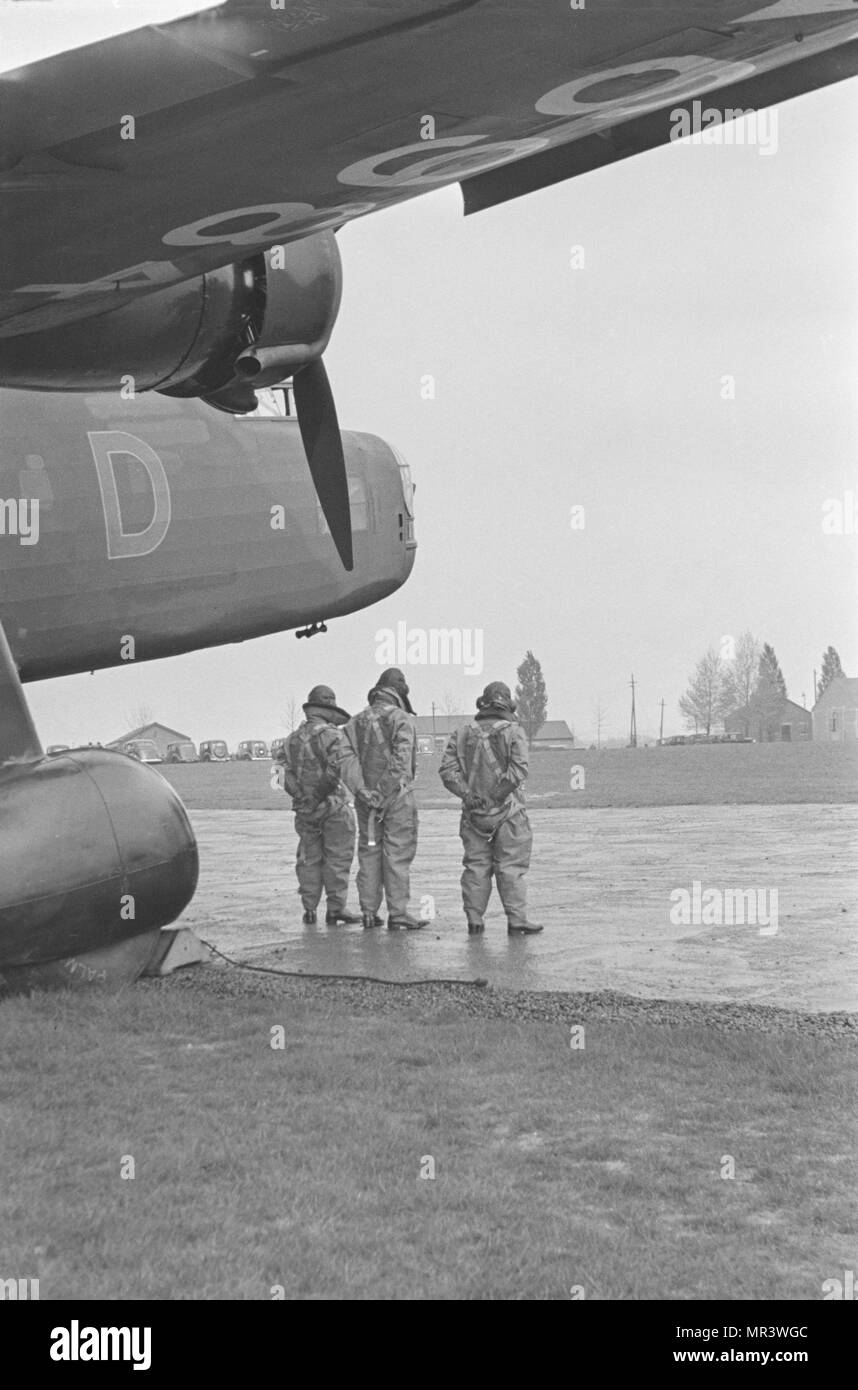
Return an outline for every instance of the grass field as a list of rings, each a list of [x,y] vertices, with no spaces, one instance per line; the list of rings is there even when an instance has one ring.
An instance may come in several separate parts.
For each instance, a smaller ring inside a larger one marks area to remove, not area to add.
[[[287,1298],[568,1299],[574,1286],[588,1299],[819,1299],[823,1281],[853,1267],[858,1227],[853,1196],[857,1043],[786,1032],[724,1032],[704,1026],[656,1027],[616,1021],[587,1022],[583,1048],[570,1049],[569,1028],[578,1021],[574,996],[562,1024],[476,1017],[443,995],[318,985],[301,997],[258,975],[238,997],[215,997],[216,972],[140,985],[121,998],[48,996],[6,1002],[0,1013],[5,1064],[0,1085],[0,1275],[41,1279],[41,1298],[269,1299],[278,1285]],[[285,1046],[274,1051],[271,1030],[281,1024]]]
[[[628,997],[619,1012],[586,994],[516,995],[508,990],[317,983],[214,967],[138,984],[116,999],[95,993],[10,999],[1,1004],[0,1278],[39,1278],[41,1298],[286,1299],[820,1299],[824,1282],[854,1268],[858,1226],[853,1190],[858,1042],[843,1015],[814,1019],[736,1006],[726,1022],[718,1005],[684,1002],[679,966],[701,974],[730,942],[693,957],[679,941],[664,976],[665,1005]],[[550,896],[545,951],[568,940],[586,966],[588,944],[570,925],[569,883],[576,885],[574,909],[600,927],[599,904],[617,920],[592,946],[610,972],[612,941],[642,953],[649,944],[638,900],[668,854],[687,878],[714,862],[728,840],[736,863],[775,864],[787,852],[795,875],[776,967],[800,969],[802,949],[819,958],[824,926],[844,954],[847,908],[817,892],[814,875],[831,873],[842,810],[814,811],[793,841],[779,834],[779,820],[804,811],[700,812],[678,831],[667,824],[683,812],[648,813],[659,829],[636,823],[616,849],[620,812],[571,817],[558,808],[858,802],[858,750],[809,744],[693,747],[533,755],[529,794],[540,821],[543,895]],[[198,910],[208,923],[260,930],[281,905],[290,822],[266,815],[210,814]],[[192,812],[287,812],[289,799],[270,790],[268,763],[164,767]],[[437,781],[438,757],[421,756],[420,805],[452,811],[424,817],[419,868],[442,909],[458,913],[454,804]],[[712,822],[746,815],[763,821],[752,837]],[[813,934],[796,932],[795,923],[811,898]],[[570,1048],[570,1030],[584,1019],[584,1047]],[[574,765],[584,768],[585,787],[569,789]],[[586,858],[575,857],[585,832],[594,836]],[[449,903],[431,877],[442,872]]]
[[[858,801],[858,745],[794,744],[704,745],[600,751],[582,749],[532,754],[528,799],[535,805],[576,808],[698,804],[846,803]],[[269,788],[269,763],[248,763],[169,765],[158,768],[174,785],[190,809],[214,810],[289,809],[289,799]],[[424,807],[454,806],[437,776],[440,756],[425,754],[420,756],[417,788],[419,804]],[[584,787],[570,790],[571,767],[584,768]]]

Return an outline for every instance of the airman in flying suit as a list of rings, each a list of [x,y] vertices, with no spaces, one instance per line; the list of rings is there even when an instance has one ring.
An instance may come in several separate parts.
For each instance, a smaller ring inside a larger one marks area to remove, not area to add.
[[[349,879],[355,845],[355,819],[341,775],[343,728],[350,714],[337,706],[335,694],[328,686],[313,687],[303,708],[306,720],[284,742],[281,758],[281,777],[284,790],[292,796],[298,842],[296,873],[304,909],[303,922],[314,925],[323,888],[327,899],[326,924],[331,926],[355,923],[362,919],[346,910]]]
[[[368,706],[348,722],[343,733],[353,756],[343,763],[343,777],[355,797],[359,833],[357,882],[364,928],[382,925],[379,911],[383,894],[387,901],[388,929],[416,930],[429,924],[409,913],[410,869],[417,849],[418,815],[413,786],[417,762],[417,743],[408,685],[401,671],[393,667],[383,672],[368,696]]]
[[[538,933],[543,927],[527,920],[525,875],[530,863],[532,836],[523,792],[528,773],[528,746],[524,731],[515,719],[515,706],[508,685],[493,681],[478,699],[476,720],[459,728],[449,740],[438,772],[446,788],[464,802],[459,830],[464,849],[461,887],[469,934],[478,934],[484,931],[484,915],[490,897],[493,875],[508,921],[508,933]]]

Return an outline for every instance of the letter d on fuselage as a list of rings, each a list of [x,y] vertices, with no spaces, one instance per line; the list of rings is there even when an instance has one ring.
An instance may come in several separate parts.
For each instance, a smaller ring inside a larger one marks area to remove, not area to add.
[[[171,517],[171,498],[168,480],[161,459],[147,443],[124,431],[89,431],[88,436],[97,472],[105,521],[108,559],[139,558],[150,554],[161,545],[169,528]],[[125,454],[136,458],[146,470],[152,489],[154,501],[153,518],[142,532],[127,532],[123,530],[119,495],[112,460],[114,454]]]

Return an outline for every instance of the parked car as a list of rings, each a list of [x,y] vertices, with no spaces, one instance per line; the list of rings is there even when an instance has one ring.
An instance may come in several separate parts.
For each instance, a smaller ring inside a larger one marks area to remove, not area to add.
[[[247,740],[239,743],[234,756],[234,760],[267,760],[269,756],[268,748],[265,742],[260,740]]]
[[[206,762],[230,761],[230,755],[226,742],[222,740],[211,740],[200,743],[199,754],[199,761]]]
[[[663,740],[662,746],[667,746],[734,743],[753,743],[753,739],[733,733],[706,734],[699,734],[679,735],[671,736]]]
[[[166,750],[165,761],[169,763],[195,762],[199,760],[195,745],[189,741],[179,741],[169,743]]]
[[[203,762],[220,761],[229,761],[231,756],[225,740],[210,740],[202,742],[199,746],[199,760]]]
[[[163,759],[161,753],[153,739],[142,739],[129,741],[122,746],[122,750],[125,754],[145,763],[161,763]]]

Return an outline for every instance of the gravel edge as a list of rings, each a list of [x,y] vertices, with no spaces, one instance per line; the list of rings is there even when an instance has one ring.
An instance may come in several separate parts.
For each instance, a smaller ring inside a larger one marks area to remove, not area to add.
[[[670,1027],[707,1027],[720,1031],[786,1032],[818,1037],[858,1037],[858,1014],[839,1012],[815,1014],[760,1004],[650,999],[609,991],[572,993],[517,990],[434,981],[409,984],[372,982],[359,978],[310,978],[278,972],[276,967],[253,968],[218,963],[178,971],[167,977],[139,982],[147,988],[203,994],[215,998],[272,998],[323,1003],[380,1015],[393,1015],[418,1009],[462,1012],[463,1016],[506,1020],[522,1023],[562,1023],[564,1027],[583,1022],[618,1022]]]

